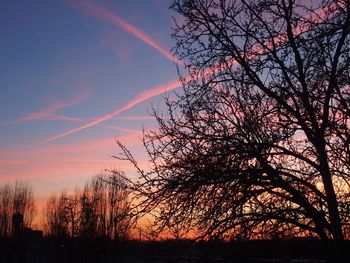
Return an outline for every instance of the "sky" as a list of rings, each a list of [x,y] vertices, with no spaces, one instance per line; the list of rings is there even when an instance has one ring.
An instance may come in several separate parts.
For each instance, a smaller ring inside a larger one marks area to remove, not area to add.
[[[72,191],[76,186],[81,187],[93,176],[107,169],[119,169],[131,173],[132,170],[128,163],[118,161],[111,157],[117,153],[116,139],[120,140],[133,152],[140,162],[141,166],[147,166],[147,162],[140,139],[143,127],[147,130],[156,128],[155,122],[149,115],[153,106],[162,110],[165,95],[180,86],[176,69],[176,63],[181,63],[169,51],[176,43],[170,36],[174,13],[168,9],[170,1],[164,0],[106,0],[102,1],[80,0],[21,1],[17,0],[3,0],[0,4],[0,179],[0,185],[18,180],[30,182],[39,203],[44,203],[49,194],[58,193],[62,190]]]

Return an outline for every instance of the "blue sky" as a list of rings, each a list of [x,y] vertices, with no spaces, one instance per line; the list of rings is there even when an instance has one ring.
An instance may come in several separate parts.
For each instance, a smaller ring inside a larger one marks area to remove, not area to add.
[[[51,192],[59,192],[62,188],[69,189],[81,185],[95,174],[107,168],[118,168],[128,170],[127,164],[122,164],[111,158],[116,151],[115,138],[119,138],[140,156],[142,163],[142,149],[139,139],[142,126],[151,129],[156,125],[147,115],[153,105],[162,105],[165,88],[175,89],[177,85],[176,59],[170,55],[169,51],[175,42],[170,38],[173,13],[168,9],[170,2],[161,0],[105,1],[54,0],[48,1],[1,1],[0,19],[0,184],[17,180],[31,181],[36,194],[44,200]]]

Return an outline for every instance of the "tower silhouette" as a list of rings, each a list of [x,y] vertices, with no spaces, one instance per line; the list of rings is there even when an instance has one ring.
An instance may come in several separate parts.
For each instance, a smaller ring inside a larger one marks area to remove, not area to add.
[[[13,213],[12,219],[13,235],[14,237],[18,237],[20,233],[22,233],[24,229],[23,218],[24,218],[22,214],[20,213],[15,213],[14,215]]]

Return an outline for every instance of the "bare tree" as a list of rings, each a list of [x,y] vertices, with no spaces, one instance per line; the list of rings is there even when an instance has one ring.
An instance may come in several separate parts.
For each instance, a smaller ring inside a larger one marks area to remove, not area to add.
[[[78,190],[76,189],[74,193],[67,196],[67,200],[66,207],[69,225],[69,231],[70,235],[73,239],[78,235],[80,224],[79,218],[80,214],[79,200],[80,194]]]
[[[12,220],[11,220],[13,212],[12,213],[12,208],[13,190],[9,184],[5,184],[5,185],[0,186],[0,236],[4,237],[5,236],[9,236],[11,232],[11,226]]]
[[[158,236],[164,233],[166,237],[170,234],[171,237],[177,240],[189,238],[191,233],[195,232],[196,229],[194,225],[193,226],[192,214],[178,207],[179,204],[174,202],[169,202],[166,206],[163,205],[159,215],[163,216],[161,221],[157,220],[153,223],[153,228],[154,232],[153,234]],[[163,233],[157,233],[160,229]],[[159,219],[159,216],[155,217]],[[167,216],[167,218],[164,217]]]
[[[63,191],[58,197],[54,193],[47,201],[44,215],[45,217],[44,224],[46,232],[48,236],[61,238],[71,236],[69,237],[75,238],[79,234],[80,220],[80,194],[77,189],[74,193],[70,194]]]
[[[63,192],[59,197],[52,195],[48,200],[46,204],[45,215],[45,224],[46,232],[49,236],[62,238],[69,236],[69,215],[67,212],[68,202],[67,194]]]
[[[15,182],[14,185],[7,184],[0,186],[0,236],[10,236],[12,232],[12,218],[13,214],[18,213],[22,214],[24,218],[24,227],[31,227],[34,217],[36,212],[35,207],[34,197],[32,188],[29,183],[19,182]]]
[[[184,88],[177,98],[166,100],[169,117],[163,118],[161,114],[154,112],[159,124],[159,130],[144,134],[144,143],[153,165],[151,171],[138,170],[140,177],[133,188],[142,199],[139,203],[144,212],[157,211],[157,220],[164,223],[178,214],[166,207],[170,201],[177,210],[194,220],[200,238],[269,238],[273,236],[316,236],[324,240],[334,240],[339,249],[344,239],[344,226],[349,223],[350,135],[350,79],[350,1],[344,0],[302,1],[294,0],[228,1],[206,0],[173,0],[172,9],[181,14],[181,21],[176,23],[173,37],[177,42],[175,52],[185,63],[190,76],[182,77]],[[126,148],[120,144],[122,151],[121,159],[127,159],[137,166],[136,162]]]
[[[80,222],[79,235],[82,237],[88,238],[92,238],[96,231],[95,228],[95,224],[96,220],[94,217],[95,215],[93,209],[91,198],[91,193],[90,195],[88,186],[85,186],[81,196],[80,197]]]
[[[76,191],[72,194],[62,192],[60,196],[52,195],[47,202],[45,213],[45,224],[47,235],[55,237],[66,237],[70,236],[73,238],[78,236],[86,239],[103,238],[114,240],[124,240],[129,238],[131,229],[130,201],[128,199],[127,182],[122,173],[114,170],[112,174],[100,175],[93,177],[90,181],[86,183],[82,192]]]
[[[131,227],[130,202],[128,198],[127,181],[122,173],[118,171],[112,171],[111,174],[101,175],[95,176],[90,182],[86,184],[83,192],[80,198],[80,205],[81,217],[80,226],[81,235],[92,237],[106,237],[116,241],[124,240],[129,238]]]
[[[122,172],[115,170],[111,172],[111,174],[101,179],[107,184],[108,190],[108,231],[109,235],[113,240],[118,241],[129,239],[131,234],[132,222],[133,218],[130,212],[130,204],[128,186],[128,182]]]
[[[95,176],[92,180],[85,185],[84,190],[80,198],[80,202],[81,212],[80,219],[81,223],[80,232],[81,236],[83,236],[87,238],[106,237],[107,231],[107,192],[106,184],[101,180],[101,176]]]
[[[16,182],[14,186],[13,201],[13,213],[19,213],[23,215],[24,219],[24,226],[26,227],[30,227],[33,221],[36,212],[33,191],[31,185],[28,183],[20,182]]]

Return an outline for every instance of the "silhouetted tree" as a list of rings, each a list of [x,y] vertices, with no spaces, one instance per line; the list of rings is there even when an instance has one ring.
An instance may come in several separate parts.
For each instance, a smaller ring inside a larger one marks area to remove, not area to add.
[[[192,214],[184,211],[178,208],[178,203],[169,202],[168,205],[162,207],[161,213],[163,217],[161,221],[156,220],[153,224],[156,226],[152,228],[155,230],[155,235],[158,229],[165,233],[167,237],[169,236],[178,240],[182,239],[186,239],[191,233],[195,232],[195,226],[193,225]],[[164,218],[165,215],[169,215],[167,219]],[[162,223],[163,227],[159,227]]]
[[[108,200],[108,235],[114,240],[120,241],[129,239],[131,234],[131,230],[133,225],[133,220],[132,215],[130,211],[129,188],[128,182],[122,172],[115,170],[108,176],[101,179],[107,184]]]
[[[7,184],[0,186],[0,236],[10,236],[12,232],[12,215],[18,213],[23,215],[24,221],[24,227],[31,227],[35,214],[35,205],[33,193],[32,188],[28,183],[19,182],[15,182],[14,185]]]
[[[31,186],[29,183],[21,182],[17,182],[17,180],[14,186],[13,201],[13,213],[19,213],[23,215],[24,219],[24,227],[29,227],[31,226],[36,212],[35,208],[35,204],[33,191]]]
[[[135,192],[141,199],[139,207],[145,212],[156,211],[157,220],[165,224],[180,212],[195,221],[200,238],[265,238],[289,236],[317,236],[324,240],[335,240],[338,248],[344,240],[343,228],[349,221],[350,149],[349,145],[350,91],[350,47],[349,43],[350,17],[350,0],[299,1],[295,0],[228,1],[206,0],[174,0],[171,7],[182,16],[175,26],[174,37],[177,42],[175,53],[185,62],[185,69],[179,64],[179,72],[189,72],[189,76],[181,77],[184,88],[175,99],[167,99],[168,113],[166,118],[155,111],[159,126],[158,131],[145,133],[144,143],[153,165],[151,171],[138,170],[140,178],[134,185]],[[121,159],[127,159],[137,166],[136,162],[126,148],[120,144],[122,151]],[[167,208],[170,202],[177,212]]]
[[[98,236],[97,229],[98,219],[97,202],[97,198],[95,194],[91,188],[90,182],[85,185],[84,189],[80,198],[80,208],[81,206],[80,212],[81,210],[80,219],[80,227],[79,232],[82,237],[91,239],[97,236]]]
[[[12,205],[13,191],[10,185],[9,184],[5,184],[5,185],[0,186],[0,236],[9,236],[11,232],[11,225],[12,221],[11,220],[13,212],[12,211]]]
[[[128,199],[127,182],[122,173],[114,170],[111,174],[94,176],[90,181],[86,183],[82,192],[76,191],[72,195],[64,192],[58,197],[52,195],[47,202],[45,212],[45,225],[46,231],[49,236],[61,238],[70,236],[73,238],[78,236],[87,239],[103,238],[113,240],[124,240],[129,238],[132,224],[131,215],[129,212],[130,202]]]
[[[118,171],[112,171],[111,174],[105,175],[100,175],[93,178],[85,187],[81,197],[81,215],[80,230],[82,236],[93,235],[89,237],[107,237],[113,240],[124,240],[129,238],[131,227],[130,202],[128,198],[127,182],[122,173]]]
[[[54,237],[63,238],[69,236],[69,226],[70,220],[69,222],[70,215],[68,212],[68,207],[69,203],[68,202],[69,198],[67,194],[63,192],[59,197],[53,195],[47,200],[45,212],[44,217],[45,215],[45,226],[47,235]]]
[[[80,194],[76,188],[75,192],[66,196],[66,209],[69,225],[69,232],[71,237],[73,238],[77,236],[78,234],[80,221],[79,220],[80,213],[79,200]]]

